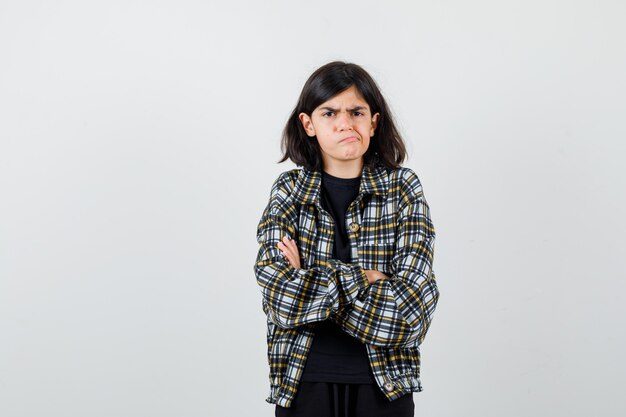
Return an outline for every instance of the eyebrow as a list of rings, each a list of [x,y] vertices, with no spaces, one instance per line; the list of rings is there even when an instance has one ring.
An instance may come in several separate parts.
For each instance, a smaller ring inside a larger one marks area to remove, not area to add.
[[[353,111],[360,110],[368,110],[368,108],[363,106],[356,106],[356,107],[348,109],[347,110],[351,112]],[[339,110],[331,107],[326,106],[319,109],[322,110],[326,110],[336,112]]]

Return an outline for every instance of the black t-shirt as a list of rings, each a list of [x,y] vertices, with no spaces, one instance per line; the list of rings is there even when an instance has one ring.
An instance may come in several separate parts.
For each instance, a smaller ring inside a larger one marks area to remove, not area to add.
[[[376,383],[371,370],[365,344],[343,331],[337,324],[330,320],[325,320],[315,323],[315,336],[306,362],[301,381],[316,382],[359,383]],[[323,171],[321,192],[322,206],[332,215],[335,225],[335,234],[332,257],[346,263],[352,262],[350,247],[345,225],[345,216],[348,207],[358,194],[361,177],[345,179],[332,176]]]

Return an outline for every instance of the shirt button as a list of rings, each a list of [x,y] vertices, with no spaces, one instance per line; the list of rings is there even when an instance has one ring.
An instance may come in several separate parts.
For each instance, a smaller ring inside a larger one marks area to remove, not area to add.
[[[385,389],[390,392],[394,390],[394,384],[390,382],[388,382],[384,384]]]
[[[356,232],[358,231],[360,227],[359,224],[355,223],[351,223],[350,225],[350,229],[352,232]]]

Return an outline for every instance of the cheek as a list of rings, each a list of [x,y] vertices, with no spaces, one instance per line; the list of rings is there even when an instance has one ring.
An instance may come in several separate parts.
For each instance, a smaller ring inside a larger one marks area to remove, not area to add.
[[[317,135],[317,140],[320,147],[323,151],[328,152],[332,150],[333,148],[332,142],[328,140],[322,135]]]
[[[359,129],[360,133],[364,136],[370,137],[371,129],[372,126],[371,125],[366,123],[359,127]]]

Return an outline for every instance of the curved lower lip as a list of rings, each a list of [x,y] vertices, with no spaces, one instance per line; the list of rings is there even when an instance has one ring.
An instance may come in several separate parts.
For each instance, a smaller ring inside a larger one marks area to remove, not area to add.
[[[342,140],[341,142],[352,142],[357,140],[357,138],[353,136],[354,137],[349,137]]]

